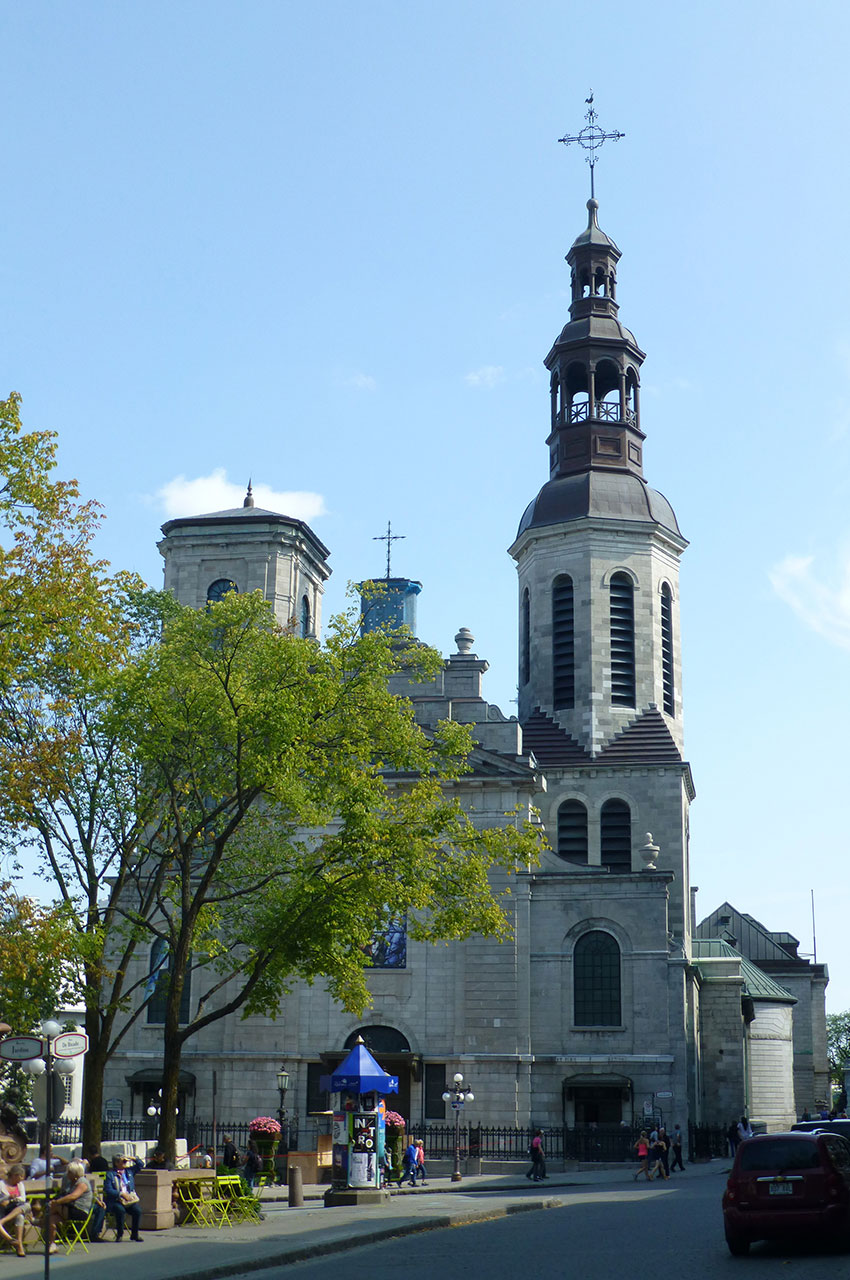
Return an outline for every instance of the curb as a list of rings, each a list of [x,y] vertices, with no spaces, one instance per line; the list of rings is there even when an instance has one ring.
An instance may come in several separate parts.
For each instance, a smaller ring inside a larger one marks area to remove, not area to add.
[[[515,1214],[560,1207],[564,1203],[556,1197],[544,1200],[505,1206],[497,1209],[472,1210],[453,1214],[445,1214],[421,1221],[410,1221],[375,1229],[341,1239],[295,1246],[272,1255],[247,1261],[235,1271],[232,1261],[226,1265],[180,1273],[174,1280],[221,1280],[238,1275],[247,1274],[346,1251],[391,1239],[442,1229],[502,1218]]]

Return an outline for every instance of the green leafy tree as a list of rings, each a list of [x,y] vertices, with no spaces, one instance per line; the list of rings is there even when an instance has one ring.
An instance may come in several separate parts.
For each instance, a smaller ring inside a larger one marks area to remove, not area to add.
[[[103,984],[103,928],[109,924],[109,899],[121,884],[122,862],[133,848],[133,770],[104,730],[101,712],[109,701],[109,677],[124,664],[138,635],[138,621],[127,605],[128,595],[142,586],[134,575],[111,572],[92,552],[100,517],[98,504],[81,501],[76,483],[54,477],[57,437],[52,432],[23,430],[19,395],[0,401],[0,838],[11,874],[15,875],[33,842],[40,847],[42,871],[62,907],[56,915],[50,910],[30,920],[36,936],[53,929],[51,1012],[65,989],[83,989],[90,1010],[96,1009]],[[39,962],[25,965],[35,985],[15,1010],[13,979],[17,967],[7,954],[6,1021],[34,1013],[29,1025],[38,1020]],[[12,918],[24,918],[32,906],[26,898],[10,898]],[[100,1063],[97,1026],[88,1025],[95,1064]],[[113,844],[109,856],[103,857],[104,830]],[[120,792],[120,805],[109,797]]]
[[[508,926],[487,874],[535,858],[538,830],[514,817],[503,828],[478,831],[443,788],[464,770],[471,743],[467,727],[447,722],[430,738],[415,724],[410,703],[389,693],[388,680],[397,671],[425,678],[439,667],[440,656],[410,640],[373,633],[361,637],[355,616],[335,619],[322,646],[281,629],[261,596],[231,594],[205,611],[183,608],[163,592],[121,597],[127,642],[110,663],[79,672],[33,719],[17,716],[18,751],[37,749],[43,731],[66,745],[45,786],[30,785],[5,836],[35,846],[40,865],[74,921],[89,1037],[83,1107],[85,1141],[99,1140],[105,1065],[153,997],[165,1003],[162,1144],[172,1147],[181,1052],[190,1036],[230,1013],[273,1013],[292,980],[323,978],[347,1008],[365,1007],[365,951],[388,911],[409,913],[411,934],[423,938],[461,938],[475,932],[502,935]],[[156,943],[163,965],[151,978],[147,961]],[[188,982],[195,993],[187,1022],[180,1013]]]
[[[827,1015],[826,1021],[827,1029],[827,1045],[830,1079],[834,1085],[843,1088],[845,1064],[850,1066],[850,1009],[840,1013]]]
[[[488,875],[496,867],[508,872],[537,858],[538,827],[515,816],[501,827],[477,830],[444,785],[462,773],[472,744],[468,727],[448,721],[429,736],[415,722],[410,703],[388,691],[389,676],[403,670],[412,677],[433,675],[442,659],[416,642],[374,632],[360,636],[356,616],[335,618],[322,645],[281,630],[261,596],[231,594],[205,611],[179,609],[163,620],[161,636],[127,665],[115,716],[130,736],[154,824],[142,836],[122,907],[130,924],[138,902],[138,923],[150,927],[168,958],[157,980],[165,1008],[160,1144],[173,1150],[181,1049],[197,1032],[233,1012],[273,1014],[293,979],[322,979],[346,1007],[359,1010],[368,1004],[365,949],[390,908],[409,917],[411,936],[430,940],[506,934],[507,922]],[[187,1021],[181,1021],[181,1001],[190,972],[197,992]]]
[[[76,739],[73,722],[53,714],[74,681],[115,660],[127,643],[122,597],[128,588],[141,585],[131,574],[108,575],[106,564],[93,556],[92,543],[101,517],[97,503],[80,501],[76,483],[53,477],[58,437],[53,432],[24,432],[20,417],[20,396],[14,394],[0,402],[0,715],[6,722],[0,737],[0,814],[27,804],[31,791],[48,791],[55,771],[62,771],[64,749]]]
[[[0,927],[3,940],[3,960],[0,966],[0,1018],[16,1035],[35,1031],[45,1017],[54,1015],[64,1002],[75,1002],[78,998],[76,954],[76,934],[71,917],[64,907],[43,907],[32,898],[19,894],[13,881],[3,880],[0,884]],[[0,1086],[4,1100],[18,1110],[29,1098],[29,1084],[16,1067],[0,1061]]]

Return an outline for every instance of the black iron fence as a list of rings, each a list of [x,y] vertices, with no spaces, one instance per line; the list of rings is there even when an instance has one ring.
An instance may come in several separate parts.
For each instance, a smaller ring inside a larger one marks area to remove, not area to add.
[[[544,1131],[544,1149],[548,1160],[599,1163],[627,1162],[635,1159],[634,1144],[642,1124],[633,1129],[620,1125],[579,1126],[556,1126]],[[458,1128],[460,1156],[492,1161],[526,1160],[535,1128],[502,1127],[462,1124]],[[729,1148],[723,1126],[689,1125],[687,1159],[693,1160],[727,1157]],[[157,1118],[103,1119],[102,1141],[132,1141],[155,1140],[158,1130]],[[424,1140],[426,1157],[453,1159],[455,1148],[455,1125],[438,1123],[412,1126],[408,1136]],[[214,1146],[212,1120],[180,1119],[177,1135],[186,1139],[189,1150]],[[218,1121],[216,1127],[216,1138],[219,1151],[227,1133],[241,1152],[245,1153],[250,1136],[248,1123]],[[80,1141],[81,1121],[75,1118],[58,1120],[53,1129],[53,1141],[75,1143]],[[299,1122],[297,1116],[284,1123],[278,1154],[299,1149]],[[300,1134],[309,1147],[314,1146],[314,1133]]]
[[[103,1118],[101,1141],[151,1141],[156,1139],[159,1127],[157,1118],[140,1117],[136,1118]],[[177,1137],[186,1139],[189,1151],[214,1146],[213,1122],[209,1120],[179,1119],[177,1129]],[[230,1135],[242,1154],[246,1152],[250,1136],[248,1121],[229,1123],[219,1121],[216,1126],[216,1141],[220,1150],[225,1135]],[[52,1127],[52,1138],[55,1143],[81,1143],[81,1119],[72,1117],[57,1120]],[[299,1123],[297,1117],[283,1124],[279,1154],[298,1149]]]
[[[640,1130],[617,1125],[571,1127],[559,1126],[545,1130],[543,1139],[546,1158],[554,1161],[607,1162],[626,1162],[635,1158],[633,1145]],[[459,1125],[458,1135],[461,1158],[480,1158],[484,1160],[524,1160],[529,1158],[530,1144],[535,1132],[533,1128],[504,1127],[498,1128],[476,1125]],[[436,1158],[452,1158],[455,1150],[455,1127],[450,1124],[430,1124],[423,1126],[412,1126],[411,1137],[423,1139],[426,1155]]]
[[[712,1158],[724,1158],[729,1156],[729,1148],[726,1129],[720,1126],[695,1125],[691,1124],[688,1131],[689,1141],[689,1159],[694,1160],[706,1160]]]

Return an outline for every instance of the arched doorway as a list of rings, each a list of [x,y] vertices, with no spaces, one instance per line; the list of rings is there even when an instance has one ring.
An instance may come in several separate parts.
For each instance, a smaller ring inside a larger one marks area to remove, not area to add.
[[[416,1120],[411,1111],[411,1083],[420,1080],[422,1063],[420,1057],[413,1053],[405,1036],[394,1027],[376,1024],[356,1028],[346,1039],[342,1049],[329,1050],[321,1054],[321,1061],[308,1064],[306,1110],[309,1115],[326,1114],[330,1097],[321,1087],[320,1080],[333,1072],[361,1036],[369,1050],[386,1072],[399,1077],[399,1095],[389,1095],[387,1102],[389,1109],[396,1110],[410,1123]]]
[[[622,1122],[631,1123],[631,1079],[615,1074],[597,1076],[585,1074],[572,1076],[564,1080],[564,1122],[568,1127],[597,1126],[619,1126]]]

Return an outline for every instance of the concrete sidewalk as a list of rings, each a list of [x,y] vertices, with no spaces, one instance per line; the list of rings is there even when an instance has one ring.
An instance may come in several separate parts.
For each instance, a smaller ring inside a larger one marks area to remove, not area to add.
[[[306,1187],[304,1207],[292,1210],[268,1188],[264,1194],[264,1220],[258,1225],[211,1228],[184,1227],[145,1233],[142,1245],[128,1241],[89,1245],[88,1255],[79,1247],[67,1257],[62,1250],[50,1258],[51,1275],[70,1274],[104,1280],[141,1280],[216,1280],[336,1252],[393,1237],[558,1206],[579,1192],[616,1193],[630,1197],[664,1194],[695,1178],[716,1177],[719,1187],[729,1161],[716,1161],[690,1166],[667,1182],[635,1185],[632,1167],[554,1174],[542,1185],[530,1183],[523,1175],[482,1175],[454,1184],[440,1178],[424,1187],[394,1193],[388,1206],[325,1209],[320,1198],[325,1187]],[[25,1260],[10,1256],[3,1267],[28,1280],[44,1274],[44,1254],[31,1252]]]

